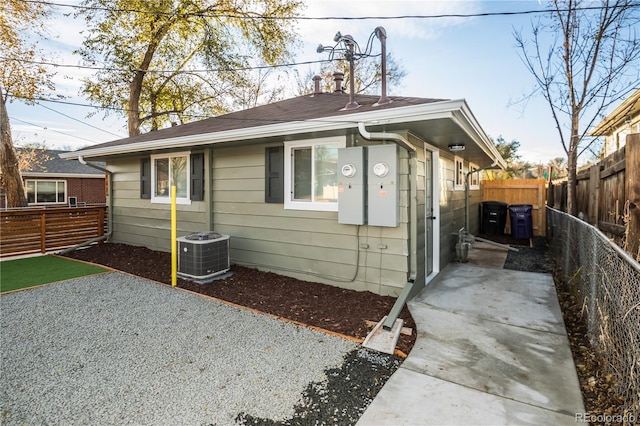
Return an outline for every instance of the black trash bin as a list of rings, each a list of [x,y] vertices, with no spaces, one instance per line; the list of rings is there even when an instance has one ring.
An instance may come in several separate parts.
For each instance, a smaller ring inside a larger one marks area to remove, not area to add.
[[[490,235],[504,235],[504,232],[506,224],[507,212],[508,204],[496,201],[486,201],[481,203],[481,232]]]
[[[511,227],[511,236],[518,239],[528,239],[533,237],[532,210],[532,205],[523,204],[521,205],[510,205],[509,207]]]

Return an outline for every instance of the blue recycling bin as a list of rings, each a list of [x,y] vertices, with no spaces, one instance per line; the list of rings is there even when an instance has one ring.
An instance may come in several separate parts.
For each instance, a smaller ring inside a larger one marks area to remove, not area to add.
[[[522,204],[520,205],[509,205],[509,210],[511,226],[511,236],[517,239],[528,239],[533,237],[532,210],[534,206],[526,204]]]

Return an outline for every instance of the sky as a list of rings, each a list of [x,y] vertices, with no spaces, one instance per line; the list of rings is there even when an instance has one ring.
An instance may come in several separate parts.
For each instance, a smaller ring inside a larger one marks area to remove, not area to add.
[[[300,21],[297,28],[302,41],[295,62],[325,60],[329,53],[317,54],[317,44],[333,45],[333,37],[337,31],[351,35],[363,47],[376,27],[383,26],[387,34],[387,49],[404,68],[407,74],[400,87],[389,90],[389,95],[450,99],[465,99],[474,115],[486,133],[495,140],[501,136],[507,141],[519,140],[521,160],[545,164],[557,157],[566,157],[548,105],[540,95],[523,101],[535,88],[535,81],[524,65],[515,46],[514,29],[529,35],[532,20],[537,20],[541,14],[454,18],[406,19],[310,20]],[[75,149],[128,136],[126,117],[112,114],[105,118],[103,113],[90,107],[48,102],[31,105],[16,101],[7,105],[15,144],[44,143],[50,149]],[[304,15],[310,17],[394,17],[410,15],[469,14],[491,12],[513,12],[545,9],[546,2],[521,1],[341,0],[307,0]],[[83,21],[68,15],[73,9],[58,6],[46,26],[51,37],[39,44],[46,57],[59,64],[78,65],[81,59],[72,53],[82,44]],[[58,67],[55,78],[56,94],[66,95],[65,102],[88,105],[89,101],[81,96],[81,79],[90,75],[91,71],[70,67]],[[56,4],[79,4],[80,0],[59,0]],[[297,67],[300,74],[305,76],[307,68]],[[319,71],[319,65],[310,65],[310,70]],[[379,52],[379,44],[374,47],[374,54]]]

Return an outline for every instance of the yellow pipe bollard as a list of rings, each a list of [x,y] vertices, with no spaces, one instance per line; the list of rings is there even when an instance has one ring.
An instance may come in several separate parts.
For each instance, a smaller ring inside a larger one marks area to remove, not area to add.
[[[176,187],[174,184],[171,188],[171,262],[172,262],[171,266],[172,270],[171,283],[174,288],[177,284],[177,222],[176,199]]]

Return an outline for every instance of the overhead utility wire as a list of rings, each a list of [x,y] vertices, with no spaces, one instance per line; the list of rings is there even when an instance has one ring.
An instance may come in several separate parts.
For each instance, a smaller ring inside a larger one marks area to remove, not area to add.
[[[95,143],[95,140],[92,140],[62,132],[57,130],[49,129],[46,127],[17,118],[9,117],[12,120],[22,122],[22,123],[37,127],[67,136],[83,140],[91,143]]]
[[[93,125],[85,121],[76,118],[56,110],[52,108],[47,107],[46,105],[38,104],[39,106],[56,113],[70,119],[90,127],[117,137],[121,137],[122,135],[103,129]]]
[[[171,74],[180,71],[192,73],[219,72],[219,73],[257,70],[290,67],[337,61],[341,59],[324,59],[322,60],[308,61],[271,65],[255,66],[238,68],[218,69],[198,69],[192,70],[188,69],[182,70],[143,70],[146,73]],[[85,69],[99,71],[110,71],[117,72],[126,71],[137,72],[142,70],[105,67],[99,67],[82,65],[62,64],[53,62],[29,60],[17,58],[12,58],[0,56],[0,61],[16,61],[29,64],[44,65],[62,68],[68,68]],[[369,55],[373,57],[380,56],[380,54],[375,55]]]
[[[116,107],[106,107],[67,101],[64,101],[56,99],[39,98],[25,97],[19,96],[12,94],[7,94],[7,96],[17,99],[30,101],[47,102],[69,105],[91,108],[102,110],[108,110],[120,112],[129,113],[130,111],[129,109]],[[212,116],[196,115],[182,114],[183,116],[191,118],[209,118]],[[146,113],[152,113],[149,111],[140,111]]]
[[[213,118],[221,120],[241,121],[252,122],[264,122],[268,123],[279,122],[291,122],[291,119],[263,118],[265,119],[254,118],[229,117],[225,115],[220,116],[204,115],[197,115],[181,114],[186,117],[204,119]],[[121,112],[129,113],[129,110],[125,108],[111,107],[104,107],[58,100],[41,98],[24,98],[9,94],[9,96],[15,99],[27,99],[33,101],[58,103],[77,106]],[[339,122],[344,123],[358,123],[354,121],[346,119],[344,120],[334,120],[312,119],[306,120],[293,120],[296,121],[304,121],[326,123],[324,122],[335,123]],[[35,124],[27,123],[36,126]]]
[[[209,12],[184,13],[166,12],[146,10],[75,5],[60,3],[50,2],[42,0],[19,0],[24,2],[44,5],[49,6],[66,7],[74,9],[123,13],[139,13],[162,16],[205,16],[240,19],[262,19],[266,20],[270,19],[283,20],[386,20],[409,19],[429,19],[452,18],[463,18],[520,15],[575,11],[601,10],[607,8],[604,6],[584,6],[567,9],[550,9],[504,12],[485,12],[462,14],[413,15],[381,16],[368,16],[350,17],[328,16],[323,17],[287,16],[267,16],[261,15],[249,16],[225,13],[221,14],[215,14],[215,11]],[[625,7],[639,7],[640,3],[632,3]]]

